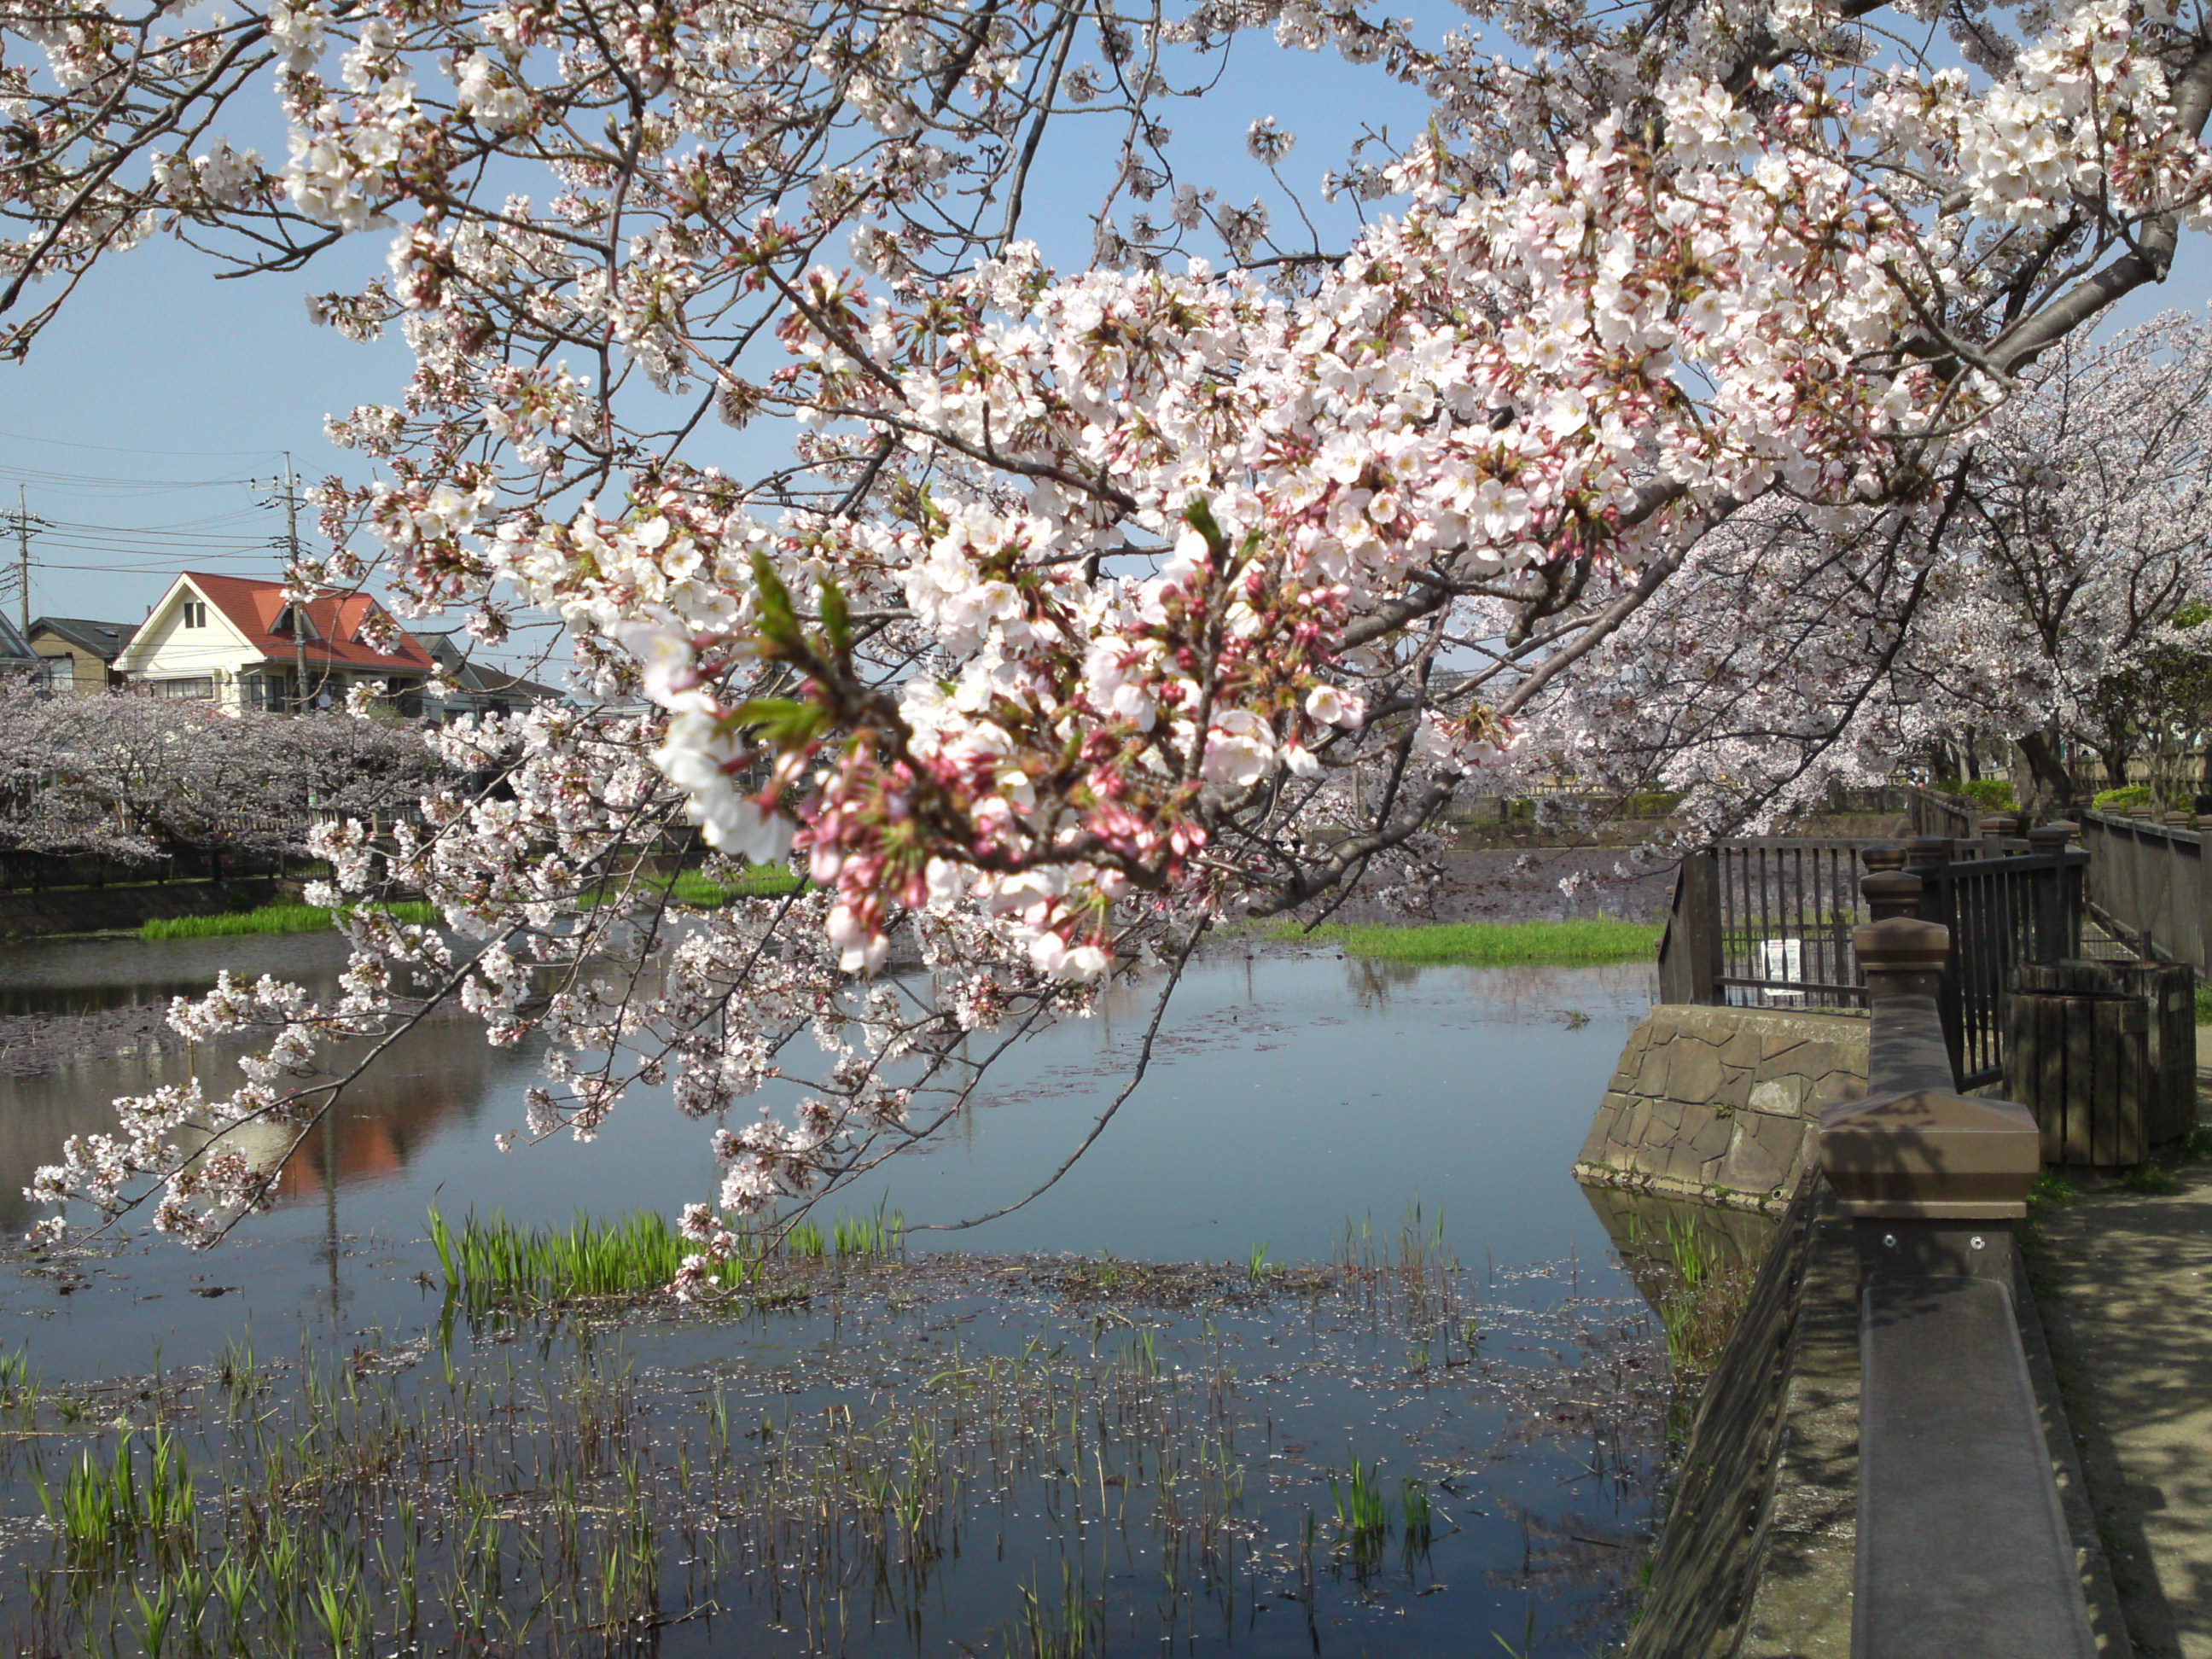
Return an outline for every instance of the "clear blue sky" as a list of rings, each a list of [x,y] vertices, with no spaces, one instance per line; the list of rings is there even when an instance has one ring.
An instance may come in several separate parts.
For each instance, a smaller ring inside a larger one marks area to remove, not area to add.
[[[128,620],[141,616],[177,570],[196,565],[240,574],[276,574],[282,514],[263,503],[288,447],[305,477],[362,465],[322,437],[324,416],[399,395],[408,356],[395,340],[364,348],[309,321],[306,295],[349,286],[381,265],[387,232],[369,232],[304,275],[216,281],[210,262],[166,240],[110,261],[86,283],[26,363],[0,366],[0,505],[13,510],[19,485],[32,513],[53,522],[33,543],[33,612]],[[1423,120],[1422,100],[1373,70],[1348,68],[1333,55],[1284,52],[1259,34],[1239,43],[1229,77],[1201,100],[1169,105],[1179,162],[1240,203],[1272,188],[1243,150],[1243,131],[1255,117],[1271,114],[1300,138],[1283,172],[1318,210],[1318,182],[1364,125],[1385,125],[1402,143]],[[1119,137],[1097,123],[1069,124],[1033,182],[1029,229],[1062,267],[1080,264],[1089,251],[1089,222]],[[2202,303],[2207,291],[2202,255],[2165,293],[2128,307],[2131,321],[2167,305]],[[775,435],[756,432],[715,458],[741,471]],[[1336,246],[1349,234],[1349,212],[1340,206],[1322,225]],[[1457,16],[1455,8],[1425,8],[1425,35]],[[243,134],[267,153],[282,153],[272,133]]]

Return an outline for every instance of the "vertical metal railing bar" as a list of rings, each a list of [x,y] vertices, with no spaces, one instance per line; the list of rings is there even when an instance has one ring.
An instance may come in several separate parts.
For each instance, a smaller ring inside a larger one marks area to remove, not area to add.
[[[1723,1002],[1729,1000],[1724,981],[1736,975],[1734,950],[1735,900],[1734,888],[1741,859],[1740,850],[1724,846],[1717,850],[1715,884],[1719,936],[1718,953],[1724,984],[1721,994]]]

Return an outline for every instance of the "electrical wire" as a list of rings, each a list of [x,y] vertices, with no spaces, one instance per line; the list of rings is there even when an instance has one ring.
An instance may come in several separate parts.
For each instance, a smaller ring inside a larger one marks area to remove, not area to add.
[[[191,450],[143,448],[83,443],[0,430],[1,438],[70,448],[116,453],[173,456],[213,457],[258,457],[280,456],[286,452],[280,449]]]

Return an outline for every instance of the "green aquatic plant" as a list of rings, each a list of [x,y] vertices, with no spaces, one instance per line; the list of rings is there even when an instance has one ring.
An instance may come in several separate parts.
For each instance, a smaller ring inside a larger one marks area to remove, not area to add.
[[[1680,1288],[1684,1291],[1694,1296],[1711,1277],[1713,1262],[1703,1236],[1692,1218],[1669,1218],[1662,1226],[1662,1234]]]
[[[580,1211],[568,1228],[523,1228],[496,1213],[486,1219],[469,1216],[458,1231],[434,1207],[428,1216],[430,1240],[447,1293],[453,1302],[471,1308],[552,1306],[573,1301],[650,1295],[668,1288],[685,1259],[699,1249],[656,1212],[641,1212],[611,1220],[599,1221]],[[879,1209],[866,1216],[839,1218],[827,1235],[811,1219],[793,1223],[781,1242],[784,1255],[796,1261],[885,1259],[902,1252],[904,1228],[902,1213]],[[756,1238],[735,1255],[711,1265],[708,1279],[724,1291],[759,1285],[765,1261],[763,1249]]]
[[[212,915],[151,918],[141,925],[141,938],[159,940],[320,932],[334,926],[334,912],[316,905],[283,902]],[[720,882],[696,871],[684,871],[672,878],[647,878],[633,892],[647,898],[664,894],[671,902],[696,908],[717,908],[738,898],[781,896],[803,888],[805,878],[782,866],[750,866],[740,875]],[[436,906],[423,901],[399,900],[379,907],[399,921],[424,925],[438,924],[442,915]],[[604,900],[599,894],[584,893],[578,901],[587,908]]]
[[[1747,1267],[1724,1267],[1713,1252],[1710,1240],[1692,1216],[1669,1217],[1658,1230],[1670,1280],[1657,1299],[1660,1321],[1671,1363],[1678,1373],[1692,1379],[1711,1370],[1749,1296],[1753,1277]]]
[[[161,1544],[186,1541],[192,1536],[194,1512],[192,1484],[180,1441],[167,1430],[157,1426],[148,1437],[149,1451],[143,1479],[132,1431],[120,1435],[112,1456],[104,1462],[88,1449],[66,1469],[58,1492],[49,1487],[42,1469],[33,1468],[33,1484],[46,1516],[62,1538],[65,1555],[82,1571],[102,1559],[132,1548],[142,1538]]]
[[[880,1208],[870,1215],[856,1218],[840,1217],[833,1225],[832,1240],[836,1255],[840,1257],[888,1258],[898,1255],[902,1248],[903,1220],[902,1212],[887,1212]]]
[[[1083,1593],[1066,1564],[1062,1565],[1062,1589],[1055,1603],[1048,1608],[1035,1583],[1022,1585],[1023,1620],[1006,1644],[1009,1654],[1023,1659],[1080,1659],[1103,1651],[1106,1634],[1103,1603]]]
[[[670,896],[678,902],[695,908],[717,908],[737,897],[777,896],[802,889],[806,878],[784,866],[751,866],[740,876],[727,881],[717,881],[698,872],[688,871],[678,876],[669,888]]]
[[[1389,1505],[1382,1489],[1371,1471],[1355,1456],[1350,1460],[1347,1475],[1341,1480],[1332,1474],[1329,1482],[1337,1527],[1346,1536],[1379,1535],[1387,1532],[1389,1525]]]
[[[613,1221],[599,1222],[580,1212],[567,1229],[522,1228],[496,1212],[488,1219],[468,1217],[456,1233],[434,1207],[429,1213],[430,1237],[448,1296],[471,1307],[551,1305],[581,1299],[645,1295],[664,1290],[672,1282],[684,1261],[698,1249],[656,1212],[641,1212]],[[716,1284],[730,1288],[744,1283],[757,1266],[752,1259],[740,1257],[715,1264],[709,1275]]]
[[[336,1538],[325,1539],[321,1560],[307,1593],[308,1606],[337,1659],[347,1659],[362,1650],[368,1625],[362,1572],[358,1564],[349,1559]]]

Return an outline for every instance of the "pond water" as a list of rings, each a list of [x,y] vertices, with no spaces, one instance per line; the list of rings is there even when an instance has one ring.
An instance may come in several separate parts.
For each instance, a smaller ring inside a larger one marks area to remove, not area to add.
[[[1018,1212],[966,1231],[937,1231],[1026,1193],[1064,1158],[1121,1085],[1151,1002],[1140,987],[1036,1039],[931,1153],[895,1160],[838,1202],[905,1217],[906,1261],[820,1264],[742,1316],[453,1320],[425,1235],[430,1206],[538,1224],[677,1206],[714,1191],[706,1133],[651,1091],[627,1101],[598,1140],[498,1152],[493,1134],[519,1126],[536,1055],[489,1048],[471,1023],[426,1023],[289,1164],[281,1206],[211,1255],[150,1243],[0,1270],[0,1350],[23,1356],[23,1377],[0,1370],[1,1609],[27,1652],[137,1644],[167,1594],[203,1637],[273,1651],[936,1653],[1249,1652],[1598,1651],[1619,1632],[1663,1455],[1666,1352],[1607,1231],[1568,1171],[1622,1041],[1650,999],[1650,969],[1408,969],[1318,951],[1216,956],[1186,977],[1146,1082],[1066,1179]],[[325,978],[341,959],[336,939],[301,937],[163,942],[78,941],[0,953],[0,998],[67,1013],[200,988],[219,966]],[[0,1224],[21,1231],[22,1182],[68,1133],[106,1127],[113,1094],[228,1067],[228,1057],[169,1048],[0,1082]],[[73,1459],[130,1457],[143,1484],[159,1432],[195,1472],[198,1519],[165,1546],[150,1521],[91,1548],[46,1512]],[[214,1584],[234,1560],[257,1586],[233,1608]]]

